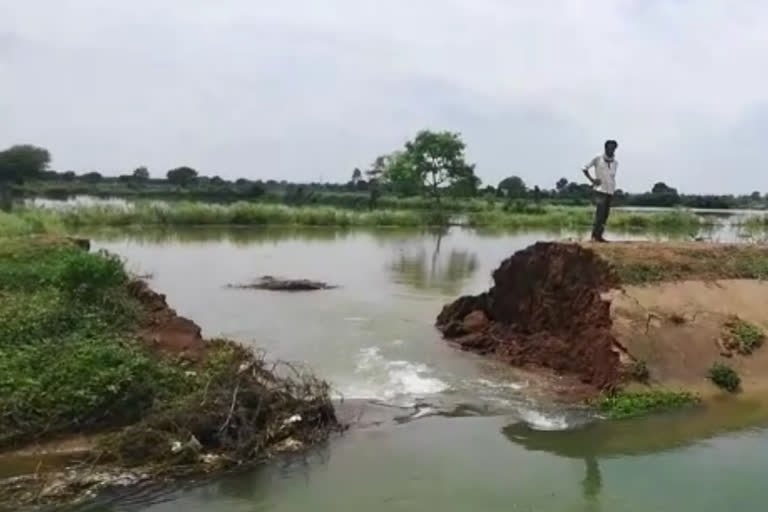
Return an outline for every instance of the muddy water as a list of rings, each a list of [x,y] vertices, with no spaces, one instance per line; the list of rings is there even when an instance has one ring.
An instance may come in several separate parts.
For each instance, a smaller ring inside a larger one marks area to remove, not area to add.
[[[423,510],[628,510],[761,510],[768,495],[762,483],[768,466],[768,407],[747,401],[729,401],[698,411],[618,423],[586,423],[581,412],[557,410],[532,400],[526,378],[514,371],[454,350],[441,340],[431,324],[444,303],[460,294],[487,290],[491,272],[505,256],[538,240],[574,236],[562,233],[480,233],[456,228],[443,233],[395,230],[360,231],[247,229],[223,231],[203,230],[99,234],[93,245],[121,254],[136,273],[152,275],[151,282],[181,314],[196,319],[208,337],[222,335],[266,349],[270,356],[307,362],[318,374],[331,381],[347,402],[373,401],[389,411],[365,428],[354,430],[307,457],[228,476],[198,486],[107,497],[84,510],[214,511]],[[315,279],[338,285],[339,289],[301,294],[226,289],[225,284],[246,282],[264,274]]]

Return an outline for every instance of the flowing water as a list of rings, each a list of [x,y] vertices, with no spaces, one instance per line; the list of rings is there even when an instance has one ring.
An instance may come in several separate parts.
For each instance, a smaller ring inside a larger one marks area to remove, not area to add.
[[[135,489],[123,495],[104,496],[79,510],[96,511],[141,510],[160,512],[427,510],[537,511],[764,510],[768,494],[763,485],[768,463],[768,407],[744,400],[730,400],[693,411],[622,422],[593,422],[580,410],[559,410],[533,400],[526,377],[511,369],[456,350],[442,340],[432,324],[443,305],[461,294],[482,292],[491,285],[491,272],[502,259],[536,241],[574,236],[567,233],[486,233],[455,228],[442,232],[397,230],[345,231],[318,229],[196,229],[170,232],[142,231],[93,234],[94,246],[120,254],[134,273],[148,275],[153,288],[165,294],[176,311],[199,322],[206,337],[225,336],[266,350],[270,357],[305,362],[331,383],[345,403],[374,403],[376,418],[303,457],[283,459],[267,466],[175,488]],[[264,275],[317,279],[339,288],[307,293],[280,293],[226,288],[227,284],[245,283]],[[725,231],[714,234],[717,239],[736,239],[737,233]]]

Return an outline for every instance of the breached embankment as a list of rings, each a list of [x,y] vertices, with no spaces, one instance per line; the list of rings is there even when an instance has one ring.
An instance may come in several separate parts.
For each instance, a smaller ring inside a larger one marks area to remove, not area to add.
[[[49,236],[3,240],[0,261],[0,314],[5,321],[0,338],[0,352],[3,356],[0,408],[0,474],[0,492],[0,510],[79,501],[103,489],[189,474],[208,473],[239,465],[262,461],[279,452],[297,451],[324,440],[339,426],[330,397],[330,386],[300,366],[265,360],[260,354],[228,340],[205,340],[198,325],[176,313],[162,295],[150,289],[145,282],[130,278],[119,259],[104,253],[88,253],[85,246]],[[66,465],[49,464],[48,454]]]
[[[653,383],[706,393],[715,389],[707,380],[708,368],[722,360],[740,372],[744,391],[768,385],[768,349],[745,355],[728,348],[727,328],[736,318],[764,329],[768,328],[768,284],[760,279],[768,277],[768,248],[754,245],[722,245],[695,243],[618,243],[603,245],[560,243],[536,243],[505,260],[493,274],[494,284],[486,294],[462,297],[445,307],[437,319],[437,327],[462,349],[505,361],[516,366],[550,369],[566,378],[563,387],[576,383],[593,392],[614,390],[641,377]]]

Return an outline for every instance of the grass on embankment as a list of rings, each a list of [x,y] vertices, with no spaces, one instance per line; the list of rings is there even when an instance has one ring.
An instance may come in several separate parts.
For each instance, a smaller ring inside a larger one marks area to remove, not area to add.
[[[200,452],[226,453],[228,463],[259,458],[269,447],[289,437],[302,444],[324,436],[335,424],[327,384],[299,371],[289,378],[276,377],[261,358],[229,341],[209,342],[202,363],[183,362],[148,350],[135,334],[148,313],[129,290],[129,277],[120,261],[110,255],[89,253],[64,241],[47,237],[0,238],[0,449],[59,434],[87,432],[130,426],[105,439],[99,461],[115,461],[126,465],[155,461],[165,464],[195,463]],[[287,425],[284,420],[297,414],[302,418]],[[171,449],[178,440],[181,449]]]
[[[686,243],[671,243],[661,244],[637,242],[593,245],[589,247],[611,264],[623,284],[637,285],[668,281],[734,279],[768,279],[768,247],[754,244],[739,244],[731,245],[694,242]]]
[[[268,225],[322,226],[352,227],[357,226],[431,226],[448,224],[452,217],[446,212],[409,209],[395,210],[385,209],[366,211],[319,206],[299,207],[259,203],[241,202],[223,204],[188,202],[155,203],[139,202],[129,206],[77,206],[59,209],[23,208],[11,214],[0,213],[0,234],[16,234],[50,232],[88,227],[160,226],[229,225],[263,226]],[[550,228],[572,229],[590,227],[593,217],[593,209],[585,207],[563,207],[521,203],[505,209],[490,207],[486,210],[469,212],[466,216],[452,219],[473,227]],[[609,227],[622,230],[697,230],[701,225],[701,218],[689,212],[677,211],[640,213],[616,211],[609,220]]]
[[[687,392],[652,390],[635,392],[620,391],[601,395],[593,403],[601,413],[612,419],[622,419],[644,415],[652,413],[677,409],[698,403],[700,399],[694,394]]]

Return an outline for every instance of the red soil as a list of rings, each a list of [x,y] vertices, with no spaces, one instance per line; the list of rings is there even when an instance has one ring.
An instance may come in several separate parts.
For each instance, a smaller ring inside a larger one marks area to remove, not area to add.
[[[206,342],[202,337],[200,327],[191,320],[178,315],[173,309],[168,306],[165,295],[157,293],[150,289],[144,281],[136,280],[129,284],[131,294],[144,306],[146,313],[146,320],[139,330],[139,335],[149,348],[155,351],[177,356],[193,361],[199,361],[205,356]]]
[[[601,389],[611,389],[623,378],[619,355],[621,349],[611,332],[610,303],[601,298],[601,293],[618,286],[618,279],[610,265],[591,250],[575,244],[551,243],[538,243],[506,259],[493,274],[494,285],[489,291],[478,296],[465,296],[446,306],[437,318],[437,326],[447,338],[457,343],[462,349],[493,357],[517,366],[537,366],[576,376],[583,382]]]

